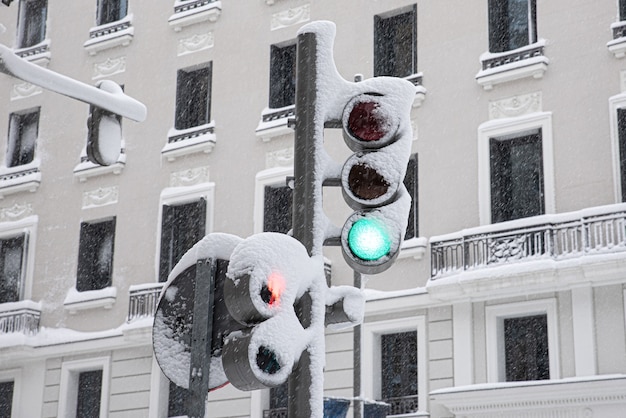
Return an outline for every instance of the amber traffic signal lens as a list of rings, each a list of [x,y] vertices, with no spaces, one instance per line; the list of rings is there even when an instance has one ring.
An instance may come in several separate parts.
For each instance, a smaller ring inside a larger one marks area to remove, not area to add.
[[[348,186],[353,194],[357,197],[364,200],[374,200],[386,194],[390,186],[383,176],[379,174],[376,170],[365,164],[360,163],[352,166],[348,175]]]

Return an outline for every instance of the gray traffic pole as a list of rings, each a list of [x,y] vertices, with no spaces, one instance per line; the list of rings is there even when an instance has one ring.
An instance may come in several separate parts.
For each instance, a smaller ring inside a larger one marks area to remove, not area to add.
[[[188,407],[189,418],[205,418],[206,401],[209,385],[209,377],[213,322],[215,277],[217,265],[216,260],[210,259],[197,260],[196,269],[192,331],[189,389],[190,396]]]
[[[362,344],[361,337],[362,334],[361,329],[361,325],[356,325],[353,329],[353,394],[354,398],[353,407],[353,418],[363,418],[363,399],[361,373],[361,348]],[[362,289],[362,278],[361,273],[354,271],[354,286],[359,289]]]
[[[315,114],[317,100],[316,79],[317,74],[316,65],[317,40],[315,33],[300,33],[297,39],[296,92],[295,112],[296,116],[295,132],[293,214],[293,236],[303,244],[311,256],[317,244],[314,227],[316,209],[321,203],[317,201],[316,190],[315,168],[316,146],[315,135],[316,131]],[[311,398],[312,378],[310,353],[305,350],[289,379],[288,418],[300,418],[311,417]],[[311,312],[304,310],[304,321],[311,322]]]

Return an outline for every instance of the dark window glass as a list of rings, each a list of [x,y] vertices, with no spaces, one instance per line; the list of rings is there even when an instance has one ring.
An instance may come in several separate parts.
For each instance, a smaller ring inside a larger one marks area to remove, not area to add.
[[[536,0],[489,0],[489,30],[490,34],[489,39],[491,52],[502,52],[512,50],[536,42],[537,38],[536,21]]]
[[[417,154],[413,154],[408,163],[406,175],[404,180],[404,184],[410,194],[412,201],[408,219],[407,227],[404,239],[409,239],[417,237],[419,232],[418,231],[418,167]]]
[[[190,393],[187,389],[182,388],[171,382],[169,384],[168,411],[168,417],[175,417],[184,416],[188,415],[188,410],[187,406]]]
[[[123,18],[127,15],[127,0],[99,0],[97,23],[99,25],[110,23],[117,21]]]
[[[85,291],[102,289],[111,286],[112,282],[112,277],[115,231],[115,218],[109,220],[97,222],[85,222],[81,224],[79,251],[79,256],[76,287],[78,291]]]
[[[626,19],[626,0],[619,0],[619,15],[620,21],[625,21]]]
[[[16,237],[1,239],[0,242],[0,303],[20,301],[23,274],[23,270],[26,244],[26,235],[21,235]]]
[[[102,381],[102,370],[93,370],[95,371],[80,372],[78,379],[78,390],[76,414],[76,418],[89,418],[98,417],[100,412]]]
[[[296,44],[286,46],[282,47],[271,45],[270,72],[270,97],[269,108],[280,108],[295,104],[295,83],[296,61]]]
[[[492,223],[544,214],[544,193],[541,130],[532,132],[523,134],[513,138],[505,137],[490,139],[491,196]]]
[[[549,379],[549,365],[547,323],[547,315],[537,315],[526,317],[504,319],[505,361],[506,381],[521,381]]]
[[[388,76],[405,77],[417,72],[417,51],[416,6],[414,5],[410,11],[394,15],[390,17],[375,16],[374,21],[374,76]]]
[[[40,111],[38,109],[27,113],[13,113],[10,117],[8,142],[6,163],[8,167],[15,167],[21,165],[27,164],[33,161],[38,133]]]
[[[6,382],[0,382],[0,417],[11,417],[14,386],[14,381],[10,381]]]
[[[618,123],[618,136],[619,148],[620,166],[621,188],[622,201],[626,203],[626,109],[617,109]]]
[[[209,65],[201,68],[191,70],[187,69],[178,70],[177,77],[176,111],[175,126],[176,129],[186,129],[210,123],[210,105],[212,64],[210,62]]]
[[[159,281],[164,282],[167,278],[172,269],[184,254],[188,250],[205,235],[206,215],[206,199],[200,199],[193,202],[177,205],[163,205],[161,240],[160,263]]]
[[[18,32],[17,38],[18,48],[27,48],[38,44],[44,41],[46,29],[47,9],[47,0],[21,0],[19,9]]]
[[[286,233],[291,229],[292,219],[292,191],[288,186],[271,185],[265,186],[264,203],[264,221],[263,230],[266,232],[275,232]]]
[[[270,410],[277,409],[283,409],[288,407],[288,382],[286,382],[279,386],[270,389]]]
[[[409,396],[418,394],[417,381],[417,332],[407,332],[383,335],[381,337],[381,370],[382,374],[381,387],[381,392],[383,400],[393,398]]]

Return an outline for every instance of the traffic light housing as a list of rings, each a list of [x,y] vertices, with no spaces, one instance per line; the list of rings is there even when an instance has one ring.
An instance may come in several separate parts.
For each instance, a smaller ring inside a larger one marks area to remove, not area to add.
[[[87,121],[88,132],[87,145],[87,156],[90,161],[95,164],[104,166],[108,166],[118,161],[120,154],[122,138],[121,121],[121,116],[94,105],[90,106],[90,114]],[[110,93],[117,94],[123,94],[121,87],[113,81],[105,80],[99,83],[97,87]]]

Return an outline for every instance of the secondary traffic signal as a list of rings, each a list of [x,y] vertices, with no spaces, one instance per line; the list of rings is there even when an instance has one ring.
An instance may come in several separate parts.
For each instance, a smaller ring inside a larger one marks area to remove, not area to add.
[[[108,111],[94,105],[90,107],[90,113],[87,123],[88,128],[87,149],[87,154],[88,158],[92,163],[104,166],[116,163],[120,155],[122,138],[121,123],[121,116]],[[96,85],[101,89],[110,93],[117,94],[123,94],[121,87],[113,81],[105,80]]]

